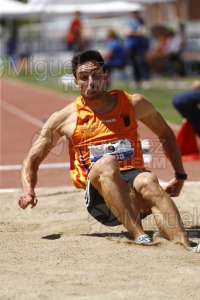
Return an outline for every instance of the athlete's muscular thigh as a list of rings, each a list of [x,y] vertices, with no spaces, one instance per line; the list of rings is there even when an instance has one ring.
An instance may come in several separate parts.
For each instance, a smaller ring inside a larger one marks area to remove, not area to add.
[[[106,177],[113,178],[113,179],[119,177],[120,177],[120,171],[117,159],[114,156],[110,155],[106,155],[93,164],[92,168],[89,175],[90,181],[94,187],[100,191],[101,189],[101,185],[103,180],[106,180]]]

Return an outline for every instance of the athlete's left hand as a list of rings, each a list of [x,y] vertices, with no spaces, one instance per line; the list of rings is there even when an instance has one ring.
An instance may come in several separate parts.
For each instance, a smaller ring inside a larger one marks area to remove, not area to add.
[[[168,185],[165,187],[165,191],[172,197],[175,197],[179,196],[180,193],[184,184],[184,180],[180,180],[180,179],[173,178],[173,179],[169,181]]]
[[[35,195],[30,194],[25,192],[26,193],[22,193],[18,201],[19,206],[23,209],[27,208],[30,204],[32,209],[34,207],[37,205],[38,200],[35,196]]]

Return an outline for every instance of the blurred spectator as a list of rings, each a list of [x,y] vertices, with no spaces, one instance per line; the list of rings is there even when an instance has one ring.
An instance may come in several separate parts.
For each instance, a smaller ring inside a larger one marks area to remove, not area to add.
[[[76,51],[80,51],[84,50],[84,42],[82,34],[82,27],[81,14],[78,10],[77,12],[75,12],[74,16],[71,21],[69,28],[66,35],[66,41],[68,49],[69,50],[76,52]]]
[[[182,57],[183,52],[185,43],[185,27],[183,23],[179,24],[179,30],[176,34],[172,29],[169,34],[169,38],[165,49],[167,58],[166,73],[166,75],[173,78],[173,81],[169,82],[169,87],[173,88],[177,88],[182,87],[180,80],[181,77],[184,76],[184,63]]]
[[[163,75],[167,59],[166,50],[166,49],[170,36],[169,30],[164,26],[162,25],[155,25],[151,30],[152,37],[149,51],[148,51],[146,56],[152,72],[161,75]]]
[[[104,58],[107,64],[107,66],[112,78],[112,74],[115,70],[120,72],[121,78],[122,79],[126,79],[125,76],[126,56],[125,50],[123,44],[121,40],[118,36],[116,32],[114,30],[110,29],[109,31],[108,29],[107,37],[106,50],[104,53]]]
[[[12,60],[14,64],[17,62],[17,52],[19,44],[18,39],[18,25],[16,21],[17,20],[11,20],[9,23],[8,31],[6,33],[6,27],[5,25],[5,37],[7,37],[6,46],[6,55]],[[8,37],[7,34],[8,32]],[[2,48],[2,45],[1,46]]]
[[[177,136],[177,141],[179,145],[182,155],[195,154],[199,157],[200,149],[200,106],[199,108],[200,102],[200,80],[196,80],[192,85],[192,90],[191,90],[177,94],[173,99],[173,103],[174,107],[178,110],[185,120]]]
[[[187,119],[193,126],[195,131],[199,136],[200,138],[200,109],[198,106],[200,103],[200,80],[198,80],[194,82],[192,86],[192,90],[187,91],[176,95],[175,96],[173,100],[173,103],[175,107],[183,117]]]
[[[139,12],[132,12],[131,17],[131,18],[127,20],[125,30],[125,43],[127,50],[129,59],[133,69],[133,74],[136,85],[137,86],[141,85],[142,83],[142,87],[146,88],[150,87],[149,78],[150,80],[149,69],[148,64],[146,60],[146,53],[148,49],[149,46],[148,39],[146,36],[146,32],[145,23],[143,19],[140,15]]]
[[[7,44],[7,55],[14,60],[16,59],[17,45],[17,38],[12,36],[8,39]]]
[[[182,22],[179,26],[179,30],[177,33],[163,25],[157,25],[152,28],[152,38],[150,50],[148,52],[147,57],[151,70],[156,73],[160,75],[168,75],[169,77],[173,77],[173,88],[177,84],[180,77],[184,75],[184,64],[182,58],[182,54],[184,49],[185,37],[185,27]]]

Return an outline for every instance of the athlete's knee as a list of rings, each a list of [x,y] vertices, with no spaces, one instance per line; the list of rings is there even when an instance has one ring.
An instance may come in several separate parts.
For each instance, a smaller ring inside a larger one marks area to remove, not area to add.
[[[144,172],[144,173],[139,174],[136,178],[134,182],[134,187],[138,193],[140,193],[144,198],[148,198],[148,196],[154,194],[155,196],[159,194],[160,194],[160,188],[159,190],[158,180],[155,174],[153,173],[148,172]]]
[[[93,167],[99,174],[99,175],[103,176],[107,176],[111,177],[115,175],[116,174],[116,170],[119,170],[119,165],[117,159],[112,155],[107,155],[97,161],[94,165]]]

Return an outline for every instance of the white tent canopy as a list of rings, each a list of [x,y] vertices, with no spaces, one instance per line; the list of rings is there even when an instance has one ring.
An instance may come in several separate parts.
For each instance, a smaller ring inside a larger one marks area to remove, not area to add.
[[[12,0],[0,0],[0,17],[3,18],[20,18],[36,16],[38,13],[38,7]]]
[[[54,4],[56,5],[59,4],[66,4],[66,2],[69,4],[76,4],[80,5],[81,4],[85,4],[89,3],[92,4],[102,2],[100,3],[111,2],[115,2],[115,0],[79,0],[56,0],[56,4],[55,3],[55,0],[28,0],[28,3],[35,4],[39,4],[43,3],[44,4]],[[128,0],[129,3],[135,3],[135,2],[143,4],[161,3],[165,2],[172,2],[177,0],[135,0]]]
[[[55,4],[57,5],[50,4],[46,5],[44,9],[46,14],[63,15],[75,12],[75,11],[79,11],[87,15],[88,14],[105,14],[103,15],[110,14],[121,14],[129,12],[138,10],[142,10],[142,6],[140,4],[121,1],[115,1],[113,2],[104,2],[80,4]]]
[[[90,2],[85,3],[85,1],[80,3],[75,2],[73,5],[72,1],[70,4],[62,3],[56,3],[52,4],[52,2],[47,0],[43,1],[33,1],[27,4],[21,3],[17,1],[11,0],[0,0],[0,18],[22,18],[26,17],[28,18],[40,16],[46,16],[50,15],[53,16],[64,15],[68,15],[73,13],[78,10],[79,11],[86,15],[97,15],[101,14],[108,15],[114,14],[113,15],[126,13],[138,10],[142,10],[143,6],[137,3],[132,3],[124,1],[117,1],[109,2],[111,1],[103,2]]]

